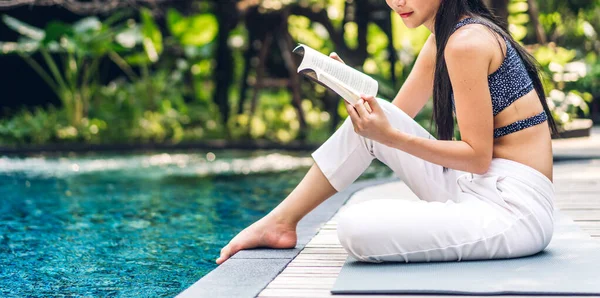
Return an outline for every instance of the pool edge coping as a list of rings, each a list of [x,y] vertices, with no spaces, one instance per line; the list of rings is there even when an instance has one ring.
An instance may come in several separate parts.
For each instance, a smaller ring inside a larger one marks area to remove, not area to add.
[[[240,251],[181,292],[176,297],[180,298],[209,296],[214,297],[255,297],[276,277],[284,270],[287,266],[304,248],[308,242],[314,238],[324,224],[329,221],[346,202],[357,192],[365,188],[393,182],[400,181],[397,177],[393,176],[388,178],[377,178],[355,182],[346,189],[337,193],[318,206],[304,217],[299,223],[297,228],[298,240],[296,247],[292,249],[254,249]]]

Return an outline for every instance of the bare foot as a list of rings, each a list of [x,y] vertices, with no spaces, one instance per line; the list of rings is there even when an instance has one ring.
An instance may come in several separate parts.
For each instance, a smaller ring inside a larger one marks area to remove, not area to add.
[[[277,248],[294,248],[297,242],[296,225],[289,224],[278,221],[273,215],[269,214],[264,217],[243,230],[234,237],[226,246],[221,249],[220,256],[215,262],[219,265],[225,261],[240,250],[260,247]]]

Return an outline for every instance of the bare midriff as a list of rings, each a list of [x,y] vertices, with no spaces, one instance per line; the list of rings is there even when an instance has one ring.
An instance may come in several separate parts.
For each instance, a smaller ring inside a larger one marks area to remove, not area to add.
[[[553,164],[552,145],[548,122],[543,123],[529,127],[519,131],[494,139],[493,154],[493,158],[502,158],[512,160],[526,165],[535,169],[553,181],[552,172]],[[530,117],[540,113],[543,109],[539,97],[534,89],[514,102],[499,113],[494,118],[494,128],[499,128],[510,124],[516,121]]]

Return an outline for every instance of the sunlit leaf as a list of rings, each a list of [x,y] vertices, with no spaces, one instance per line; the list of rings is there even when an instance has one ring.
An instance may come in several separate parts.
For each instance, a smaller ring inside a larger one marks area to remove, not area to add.
[[[349,22],[344,25],[344,39],[346,43],[347,43],[349,47],[354,48],[358,45],[358,26],[356,22]]]
[[[508,21],[510,24],[525,25],[530,21],[530,18],[528,14],[522,13],[518,13],[520,14],[512,15],[508,16]]]
[[[389,42],[385,32],[382,31],[380,27],[372,23],[368,25],[367,37],[368,43],[367,51],[372,55],[378,53],[382,50],[386,49]]]
[[[525,26],[513,24],[509,24],[509,30],[514,39],[518,41],[522,40],[527,34],[527,29]]]
[[[310,27],[310,19],[303,16],[295,16],[293,15],[288,18],[289,30],[290,34],[294,40],[307,45],[313,48],[321,50],[324,46],[324,40],[317,35]]]
[[[102,24],[97,17],[87,17],[78,21],[73,24],[73,28],[74,32],[79,33],[88,33],[98,31],[100,31],[102,27]]]
[[[132,27],[134,28],[129,28],[119,33],[115,36],[115,41],[120,45],[126,48],[130,49],[134,47],[142,42],[142,38],[141,33],[139,29],[139,27]]]
[[[142,30],[143,42],[144,48],[151,62],[155,62],[158,60],[158,56],[162,53],[163,48],[162,39],[162,34],[159,29],[155,22],[149,9],[141,9]]]
[[[42,29],[32,26],[7,15],[2,15],[3,20],[7,26],[17,32],[30,38],[34,40],[42,40],[44,37],[44,32]]]
[[[190,18],[188,30],[187,29],[181,38],[181,43],[184,45],[189,45],[202,46],[213,41],[218,33],[218,23],[215,16],[211,14],[200,14]]]
[[[527,12],[528,10],[528,5],[527,1],[523,0],[521,1],[511,1],[511,3],[509,3],[508,8],[509,13]]]

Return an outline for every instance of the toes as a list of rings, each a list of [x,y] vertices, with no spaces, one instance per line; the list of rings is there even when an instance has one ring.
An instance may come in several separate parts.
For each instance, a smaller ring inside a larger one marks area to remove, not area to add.
[[[233,255],[234,254],[238,252],[241,248],[239,245],[235,244],[229,244],[227,245],[221,249],[220,256],[216,261],[219,264],[223,262]]]
[[[220,256],[216,259],[216,263],[219,264],[226,260],[229,256],[229,249],[230,251],[229,245],[226,245],[226,246],[222,248],[220,252]]]

